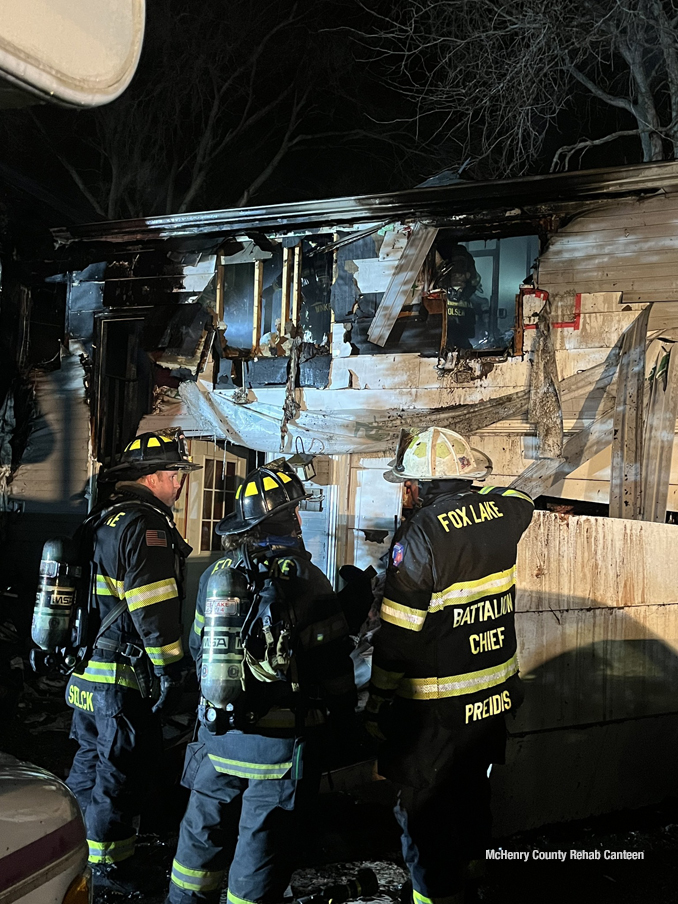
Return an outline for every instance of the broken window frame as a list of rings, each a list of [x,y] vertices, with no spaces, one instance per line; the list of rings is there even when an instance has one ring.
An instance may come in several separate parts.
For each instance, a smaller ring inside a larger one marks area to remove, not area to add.
[[[192,555],[201,557],[212,556],[221,552],[220,539],[214,535],[214,526],[222,519],[211,517],[205,520],[205,492],[211,491],[214,496],[214,479],[212,488],[206,486],[207,470],[205,466],[207,460],[212,460],[222,464],[224,469],[228,463],[234,463],[233,488],[223,492],[230,496],[232,505],[229,509],[224,503],[224,515],[232,511],[237,487],[243,482],[246,475],[251,468],[251,463],[244,449],[241,454],[231,445],[207,436],[193,437],[188,440],[189,453],[195,463],[202,465],[202,469],[190,473],[187,483],[181,512],[175,504],[176,521],[182,523],[182,534],[194,551]],[[202,538],[203,524],[208,521],[212,524],[209,550],[203,548]]]
[[[304,235],[289,236],[282,248],[282,281],[280,307],[271,311],[270,333],[277,333],[279,340],[292,339],[300,329],[303,260],[306,255],[310,258],[322,253],[332,255],[333,267],[337,265],[337,249],[376,231],[382,226],[363,231],[349,240],[349,235],[338,236],[336,229],[326,231],[332,239],[327,246],[303,253]],[[496,248],[480,255],[494,257],[492,286],[487,294],[491,306],[490,311],[510,303],[498,297],[500,278],[500,243],[505,239],[522,237],[538,239],[537,258],[541,250],[542,234],[536,229],[512,233],[508,235],[465,233],[456,236],[456,242],[465,246],[472,242],[496,241]],[[239,348],[239,358],[249,360],[263,356],[288,358],[288,355],[266,355],[261,346],[261,340],[268,323],[264,323],[263,277],[264,261],[255,259],[252,263],[254,268],[253,284],[252,332],[249,347]],[[512,327],[513,337],[505,347],[472,348],[463,350],[466,356],[499,360],[523,355],[522,289],[518,283],[513,300],[514,312]],[[431,291],[429,287],[436,271],[436,247],[434,243],[426,254],[416,280],[423,287],[418,302]],[[221,326],[225,326],[224,279],[226,263],[220,252],[217,258],[217,316]],[[369,341],[360,345],[360,354],[409,353],[412,349],[394,346],[379,348]],[[331,309],[328,337],[332,335],[336,313]],[[404,316],[413,316],[409,310],[405,315],[401,312],[396,316],[393,325]],[[382,304],[383,297],[379,300],[372,322],[376,318]],[[275,235],[272,240],[282,242],[282,236]],[[279,332],[275,327],[277,319],[279,314]],[[443,230],[447,228],[443,222],[438,229]],[[529,275],[529,267],[523,278]]]

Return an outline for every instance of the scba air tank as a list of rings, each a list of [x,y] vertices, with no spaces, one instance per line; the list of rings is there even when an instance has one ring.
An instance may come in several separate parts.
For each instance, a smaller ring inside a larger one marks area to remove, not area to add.
[[[246,576],[241,572],[231,568],[216,568],[207,582],[202,655],[201,690],[205,699],[214,706],[222,709],[234,701],[241,691],[241,681],[243,654],[240,639],[242,627],[251,605],[252,600]]]
[[[33,616],[31,634],[33,642],[43,650],[53,652],[70,644],[78,580],[81,576],[81,568],[72,561],[72,541],[63,536],[48,540],[44,545],[41,558],[39,582]]]

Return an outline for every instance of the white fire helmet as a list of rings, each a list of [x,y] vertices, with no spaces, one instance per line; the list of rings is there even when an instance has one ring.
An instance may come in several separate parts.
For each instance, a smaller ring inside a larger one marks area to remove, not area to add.
[[[484,479],[492,472],[492,462],[484,453],[471,447],[467,440],[457,433],[449,429],[437,427],[430,427],[422,430],[402,428],[395,459],[389,463],[390,470],[385,473],[384,478],[390,482],[400,482],[407,479],[428,480],[455,479]]]

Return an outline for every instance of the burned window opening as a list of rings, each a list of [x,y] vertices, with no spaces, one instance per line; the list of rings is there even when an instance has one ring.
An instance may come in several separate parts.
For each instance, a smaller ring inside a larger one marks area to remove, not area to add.
[[[269,241],[266,248],[244,249],[253,258],[245,262],[239,254],[233,262],[220,257],[217,294],[223,305],[223,332],[218,350],[222,357],[217,374],[217,383],[221,389],[238,384],[238,378],[228,360],[247,360],[245,383],[250,386],[285,385],[289,376],[289,364],[293,341],[297,336],[303,343],[297,384],[324,387],[329,381],[330,348],[329,343],[332,321],[330,297],[333,273],[332,255],[316,253],[332,240],[332,234],[310,237],[286,236],[278,243]],[[325,362],[314,361],[325,356]]]
[[[530,277],[539,252],[540,237],[536,234],[486,238],[459,234],[458,230],[441,228],[418,274],[406,289],[408,296],[399,303],[398,314],[384,342],[370,342],[370,331],[407,240],[407,227],[385,227],[379,231],[337,248],[332,300],[335,319],[351,328],[352,352],[373,355],[397,352],[417,352],[425,357],[439,357],[447,370],[450,354],[470,350],[478,357],[522,354],[514,341],[519,315],[516,297],[522,284]]]

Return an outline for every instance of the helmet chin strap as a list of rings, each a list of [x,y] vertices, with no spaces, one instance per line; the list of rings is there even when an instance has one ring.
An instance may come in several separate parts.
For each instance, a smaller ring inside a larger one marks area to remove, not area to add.
[[[261,522],[260,527],[263,533],[276,536],[290,536],[297,537],[301,535],[301,531],[298,520],[294,512],[294,508],[290,507],[276,512]]]

